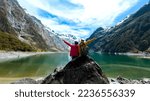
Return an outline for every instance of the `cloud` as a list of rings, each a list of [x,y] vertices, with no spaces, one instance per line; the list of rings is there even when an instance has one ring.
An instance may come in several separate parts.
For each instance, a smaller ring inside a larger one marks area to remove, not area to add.
[[[103,27],[110,26],[114,23],[114,20],[124,12],[129,9],[133,6],[139,1],[137,0],[18,0],[21,5],[25,8],[27,9],[28,13],[35,16],[42,21],[43,24],[49,27],[57,32],[64,34],[68,33],[71,34],[75,35],[79,37],[86,37],[90,34],[97,28],[101,26]]]

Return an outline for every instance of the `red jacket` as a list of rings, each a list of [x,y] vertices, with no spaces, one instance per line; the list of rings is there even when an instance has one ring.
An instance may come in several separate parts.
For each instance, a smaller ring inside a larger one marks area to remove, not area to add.
[[[70,54],[70,56],[79,56],[79,48],[78,47],[80,46],[76,45],[73,45],[69,43],[64,40],[63,40],[67,45],[71,47]]]

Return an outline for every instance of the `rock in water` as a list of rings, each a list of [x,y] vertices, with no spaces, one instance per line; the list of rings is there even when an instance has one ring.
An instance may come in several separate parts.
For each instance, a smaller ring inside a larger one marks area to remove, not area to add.
[[[69,62],[62,70],[58,71],[56,71],[52,74],[51,74],[44,79],[42,83],[43,84],[108,84],[109,82],[107,78],[103,73],[99,65],[92,59],[87,56],[81,56],[83,57],[79,57]]]

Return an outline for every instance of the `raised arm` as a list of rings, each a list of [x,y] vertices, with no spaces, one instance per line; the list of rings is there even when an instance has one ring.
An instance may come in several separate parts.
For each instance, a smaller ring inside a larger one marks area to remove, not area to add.
[[[86,44],[84,45],[87,45],[94,41],[95,39],[96,41],[96,38],[92,38],[94,39],[88,40],[84,43]]]
[[[64,43],[65,43],[69,46],[71,47],[72,45],[66,41],[64,40],[63,39]]]

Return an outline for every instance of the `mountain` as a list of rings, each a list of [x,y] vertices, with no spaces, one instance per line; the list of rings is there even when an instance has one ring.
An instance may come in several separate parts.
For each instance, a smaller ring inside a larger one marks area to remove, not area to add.
[[[19,43],[19,47],[21,45],[23,47],[25,46],[29,48],[29,51],[35,50],[48,51],[62,51],[67,50],[67,46],[63,43],[62,39],[56,35],[51,31],[46,28],[41,22],[41,21],[37,19],[37,18],[26,13],[24,9],[21,7],[17,1],[18,0],[0,0],[0,27],[1,35],[2,33],[4,37],[8,35]],[[16,43],[15,47],[13,43],[14,43],[16,42],[10,42],[6,37],[6,39],[1,42],[8,43],[10,44],[6,45],[0,45],[0,49],[5,50],[17,50],[26,51],[19,48],[17,48],[18,47]],[[11,48],[14,46],[15,48]],[[7,32],[7,35],[6,34]]]
[[[71,34],[60,34],[56,33],[56,35],[63,39],[71,40],[74,41],[72,40],[77,40],[77,37]]]
[[[146,51],[150,49],[150,3],[148,3],[141,8],[135,13],[131,15],[130,16],[125,18],[125,19],[115,26],[108,29],[98,28],[89,38],[89,39],[95,37],[98,39],[90,45],[90,48],[95,51],[108,52],[106,53],[124,52],[133,52]]]

